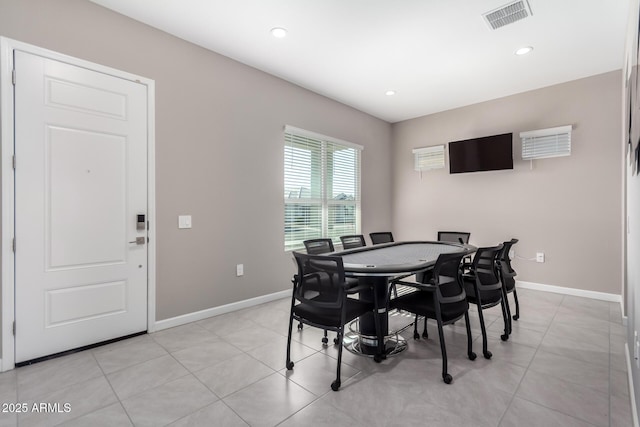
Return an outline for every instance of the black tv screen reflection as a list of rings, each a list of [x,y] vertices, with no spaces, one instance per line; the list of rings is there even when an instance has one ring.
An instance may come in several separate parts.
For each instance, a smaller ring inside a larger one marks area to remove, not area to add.
[[[510,169],[513,169],[512,133],[506,133],[504,134],[484,137],[452,142],[448,143],[449,149],[449,165],[451,174],[473,172]]]

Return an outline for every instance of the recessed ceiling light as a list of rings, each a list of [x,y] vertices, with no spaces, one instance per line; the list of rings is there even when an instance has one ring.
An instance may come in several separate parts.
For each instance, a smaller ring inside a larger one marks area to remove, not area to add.
[[[392,90],[389,90],[384,93],[388,96],[392,96],[395,95],[396,92]]]
[[[524,46],[526,47],[522,47],[516,50],[515,53],[517,55],[524,55],[530,53],[533,49],[533,47],[529,46]]]
[[[278,38],[282,38],[286,36],[287,34],[287,30],[283,28],[279,27],[277,27],[271,29],[271,33],[274,37]]]

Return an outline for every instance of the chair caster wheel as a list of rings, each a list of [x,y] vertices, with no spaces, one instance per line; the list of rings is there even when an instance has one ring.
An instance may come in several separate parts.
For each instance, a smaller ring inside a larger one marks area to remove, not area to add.
[[[328,339],[326,336],[322,338],[322,342],[325,346],[328,342]]]
[[[303,325],[304,324],[300,323],[297,325],[297,329],[299,330],[302,330],[303,329]]]
[[[374,362],[379,363],[384,359],[382,355],[376,354],[373,358]]]
[[[422,336],[424,339],[428,339],[428,333],[423,333]]]
[[[338,391],[341,385],[340,381],[337,380],[333,382],[332,381],[331,388],[334,391]]]
[[[451,375],[447,373],[448,374],[443,375],[443,380],[446,384],[450,384],[452,381],[452,377]]]
[[[519,319],[519,315],[515,315],[511,318],[513,318],[513,320],[517,321]]]
[[[509,339],[509,335],[508,334],[505,334],[501,335],[501,340],[503,341],[507,341]]]
[[[420,338],[420,334],[416,332],[415,332],[413,336],[414,340],[418,340]]]
[[[468,354],[468,358],[473,361],[474,360],[478,357],[477,356],[475,352],[471,352]]]
[[[487,359],[491,359],[492,355],[493,354],[489,351],[485,351],[487,352],[483,352],[483,354],[486,360]]]
[[[287,370],[289,370],[293,369],[294,365],[294,362],[290,361],[288,362],[287,362],[286,366]]]
[[[333,339],[333,341],[335,345],[339,345],[339,341],[337,337]]]

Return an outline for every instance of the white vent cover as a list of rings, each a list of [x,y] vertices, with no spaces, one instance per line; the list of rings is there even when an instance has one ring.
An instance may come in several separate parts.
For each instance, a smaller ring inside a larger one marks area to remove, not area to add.
[[[445,164],[445,145],[437,145],[428,147],[413,149],[414,159],[414,169],[417,171],[421,171],[444,168]]]
[[[524,132],[519,133],[522,140],[522,156],[523,160],[530,160],[544,158],[567,156],[571,155],[571,137],[572,125]]]
[[[528,17],[532,15],[532,12],[527,0],[518,0],[509,3],[501,7],[486,13],[483,16],[488,25],[494,30]]]

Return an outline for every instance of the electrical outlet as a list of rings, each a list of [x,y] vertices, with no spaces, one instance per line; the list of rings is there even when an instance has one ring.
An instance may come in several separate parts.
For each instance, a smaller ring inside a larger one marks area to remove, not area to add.
[[[536,255],[536,262],[540,263],[544,263],[545,261],[545,254],[542,252],[537,252]]]
[[[239,277],[244,275],[244,268],[243,264],[237,264],[236,269],[236,276]]]

